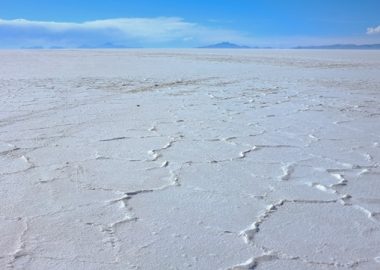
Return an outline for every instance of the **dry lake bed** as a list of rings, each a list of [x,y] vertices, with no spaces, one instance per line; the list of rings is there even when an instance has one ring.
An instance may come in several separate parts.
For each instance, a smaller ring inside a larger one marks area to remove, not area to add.
[[[222,270],[255,269],[262,270],[347,269],[370,270],[380,269],[380,51],[248,50],[195,50],[51,50],[0,51],[0,269],[50,270],[55,269],[83,270],[168,269]]]

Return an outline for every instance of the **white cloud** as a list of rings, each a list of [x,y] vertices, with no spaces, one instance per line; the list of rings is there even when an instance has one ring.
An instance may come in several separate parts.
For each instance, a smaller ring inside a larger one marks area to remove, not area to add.
[[[0,33],[3,45],[14,46],[29,46],[44,45],[49,46],[53,45],[60,46],[79,46],[85,43],[90,43],[96,45],[107,42],[129,45],[158,46],[172,44],[175,46],[189,44],[200,44],[210,42],[216,42],[227,40],[236,42],[243,41],[247,39],[244,35],[235,31],[207,27],[196,23],[188,22],[181,18],[173,17],[160,17],[156,18],[125,18],[98,20],[82,22],[78,23],[74,22],[61,22],[33,21],[21,19],[9,20],[4,20],[0,19]]]
[[[376,27],[371,27],[367,28],[367,34],[370,35],[376,34],[380,34],[380,25]]]

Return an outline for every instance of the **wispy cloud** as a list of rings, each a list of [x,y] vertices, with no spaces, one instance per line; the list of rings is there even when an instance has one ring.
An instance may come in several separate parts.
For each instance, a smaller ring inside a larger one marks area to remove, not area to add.
[[[175,17],[160,17],[156,18],[124,18],[100,20],[81,22],[62,22],[34,21],[21,19],[9,20],[4,20],[0,19],[0,32],[2,47],[40,46],[55,46],[74,47],[89,44],[97,45],[109,42],[131,46],[166,46],[169,44],[176,46],[182,46],[227,40],[238,42],[246,41],[250,38],[239,32],[226,29],[213,28],[198,24],[186,21],[184,19]]]
[[[380,34],[380,25],[376,27],[371,27],[367,28],[367,34],[370,35],[376,34]]]

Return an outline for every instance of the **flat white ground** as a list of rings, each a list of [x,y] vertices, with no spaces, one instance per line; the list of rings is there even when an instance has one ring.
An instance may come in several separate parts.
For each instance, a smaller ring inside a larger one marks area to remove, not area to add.
[[[55,269],[85,270],[102,269],[266,269],[293,270],[316,269],[380,269],[380,52],[359,51],[192,50],[93,50],[89,51],[0,51],[0,269],[50,270]]]

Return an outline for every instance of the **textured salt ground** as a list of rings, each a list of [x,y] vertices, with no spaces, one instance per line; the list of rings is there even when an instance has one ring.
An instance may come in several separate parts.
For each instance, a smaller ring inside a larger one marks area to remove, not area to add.
[[[379,78],[380,56],[379,52],[343,51],[266,51],[158,50],[92,51],[1,51],[0,75],[0,269],[379,269],[380,263],[380,186],[379,182],[380,134]]]

